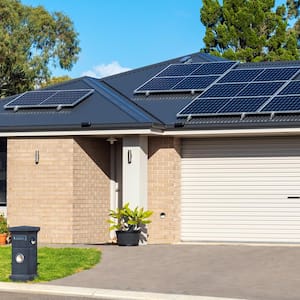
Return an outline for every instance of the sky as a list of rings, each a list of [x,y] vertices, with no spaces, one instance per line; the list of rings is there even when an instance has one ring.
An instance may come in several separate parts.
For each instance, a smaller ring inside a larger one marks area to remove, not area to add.
[[[203,44],[204,28],[201,23],[199,12],[202,4],[200,0],[84,0],[21,0],[22,4],[34,6],[43,5],[49,12],[60,11],[70,17],[74,24],[75,29],[79,34],[81,52],[78,60],[71,72],[59,69],[53,70],[53,76],[68,75],[73,78],[85,75],[101,77],[155,63],[199,51]]]
[[[202,5],[202,0],[80,0],[21,0],[22,4],[34,6],[43,5],[49,12],[60,11],[70,17],[74,24],[75,29],[79,34],[81,51],[79,59],[70,72],[59,69],[52,69],[53,76],[68,75],[73,78],[85,75],[96,77],[102,77],[166,60],[182,56],[199,51],[203,46],[203,40],[205,29],[200,21],[200,9]],[[284,0],[276,0],[277,4],[284,2]]]

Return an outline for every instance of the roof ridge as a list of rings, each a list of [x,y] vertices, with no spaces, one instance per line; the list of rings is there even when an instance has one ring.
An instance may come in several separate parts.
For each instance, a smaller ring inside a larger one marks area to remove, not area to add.
[[[128,115],[137,121],[153,123],[154,119],[149,113],[143,110],[129,99],[121,93],[117,93],[113,90],[104,82],[99,81],[95,78],[87,76],[83,78],[83,81],[95,89],[95,90]],[[159,121],[156,117],[155,120]],[[164,124],[160,121],[161,125]]]

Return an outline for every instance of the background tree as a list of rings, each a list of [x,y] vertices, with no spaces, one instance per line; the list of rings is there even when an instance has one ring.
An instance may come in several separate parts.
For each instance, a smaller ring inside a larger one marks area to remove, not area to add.
[[[67,75],[63,75],[63,76],[52,77],[48,80],[45,82],[41,83],[41,86],[42,88],[48,86],[57,84],[73,79]]]
[[[78,36],[74,29],[72,21],[66,16],[58,11],[51,14],[42,6],[34,7],[24,5],[18,0],[0,0],[0,7],[0,96],[2,97],[22,92],[33,88],[50,79],[51,72],[49,66],[59,67],[63,69],[70,70],[77,60],[80,50]]]
[[[287,4],[288,12],[287,17],[289,21],[293,24],[293,30],[295,31],[298,43],[298,49],[300,46],[300,17],[299,19],[300,13],[300,1],[298,0],[287,0]]]
[[[294,17],[299,13],[299,1],[288,0],[290,5],[282,5],[275,7],[275,0],[224,0],[222,6],[218,0],[203,0],[203,5],[200,11],[200,18],[206,29],[204,40],[205,46],[204,51],[230,59],[244,61],[264,61],[287,60],[294,60],[299,59],[299,51],[297,43],[297,34],[296,29],[289,26],[289,20]]]

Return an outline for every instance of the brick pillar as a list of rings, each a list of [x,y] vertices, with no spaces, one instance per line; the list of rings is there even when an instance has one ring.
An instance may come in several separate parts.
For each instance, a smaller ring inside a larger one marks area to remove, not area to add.
[[[181,143],[180,139],[171,137],[150,137],[149,140],[148,179],[148,209],[154,211],[152,218],[152,222],[149,226],[149,243],[175,243],[180,241],[180,181],[181,165],[180,147]],[[161,212],[167,214],[163,220],[160,216]]]

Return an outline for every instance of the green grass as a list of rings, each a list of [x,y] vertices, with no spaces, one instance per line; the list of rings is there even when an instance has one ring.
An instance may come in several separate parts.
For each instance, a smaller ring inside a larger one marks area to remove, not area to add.
[[[65,277],[84,270],[89,269],[99,262],[101,254],[99,250],[88,248],[52,248],[44,247],[38,249],[38,276],[33,282],[43,282]],[[10,281],[9,276],[11,273],[11,247],[0,247],[0,281]]]

